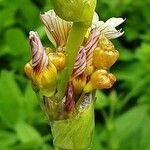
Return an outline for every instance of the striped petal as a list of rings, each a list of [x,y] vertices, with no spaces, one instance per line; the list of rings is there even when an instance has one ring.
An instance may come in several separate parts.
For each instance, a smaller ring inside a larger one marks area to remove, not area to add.
[[[85,71],[86,65],[86,55],[85,48],[84,47],[80,47],[80,49],[79,49],[75,64],[74,63],[73,77],[74,78],[80,75]]]
[[[85,43],[85,47],[86,55],[87,65],[92,65],[93,61],[93,52],[96,47],[97,47],[99,39],[99,35],[100,35],[99,31],[95,30],[97,29],[92,29],[88,40],[87,41],[86,45]]]
[[[72,24],[71,22],[67,22],[64,20],[63,20],[56,15],[54,11],[55,10],[51,10],[47,12],[44,12],[46,13],[40,15],[41,19],[44,24],[46,28],[46,32],[49,39],[53,44],[56,48],[61,49],[66,46],[66,44],[69,32],[71,28]]]
[[[46,53],[39,37],[38,33],[33,31],[30,31],[29,36],[30,43],[32,52],[32,64],[33,70],[37,71],[38,72],[42,70],[42,69],[48,65],[48,57]]]

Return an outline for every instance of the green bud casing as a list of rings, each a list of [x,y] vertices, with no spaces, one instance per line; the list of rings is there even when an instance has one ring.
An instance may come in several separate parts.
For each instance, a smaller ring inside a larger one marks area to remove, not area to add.
[[[54,8],[55,11],[57,15],[63,19],[68,21],[79,22],[91,22],[96,5],[96,0],[53,0]]]

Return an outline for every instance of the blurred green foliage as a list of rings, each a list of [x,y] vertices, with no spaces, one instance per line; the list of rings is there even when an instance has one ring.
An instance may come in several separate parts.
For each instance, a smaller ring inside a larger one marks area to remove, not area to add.
[[[96,128],[93,143],[93,150],[150,150],[150,97],[150,66],[149,68],[150,60],[150,21],[149,17],[150,11],[150,0],[143,0],[145,1],[138,0],[134,1],[130,0],[111,0],[98,0],[98,4],[96,10],[102,20],[106,20],[113,16],[126,18],[126,20],[122,27],[125,33],[121,38],[113,41],[120,54],[120,60],[113,66],[112,70],[119,80],[112,89],[108,91],[97,91],[97,98],[95,115],[96,121]],[[23,69],[24,64],[30,59],[30,50],[28,42],[28,32],[31,30],[37,30],[39,33],[45,46],[50,46],[50,43],[47,38],[41,22],[39,18],[39,14],[52,8],[51,2],[48,0],[0,0],[0,81],[0,150],[52,150],[52,139],[49,127],[40,108],[36,96],[32,90],[30,84],[25,77]]]

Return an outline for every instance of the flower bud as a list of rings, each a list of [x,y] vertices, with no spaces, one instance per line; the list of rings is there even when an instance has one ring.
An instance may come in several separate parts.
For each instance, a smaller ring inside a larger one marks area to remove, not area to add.
[[[115,63],[119,56],[119,52],[116,50],[115,50],[113,45],[106,37],[102,35],[101,37],[100,35],[100,40],[99,47],[98,47],[94,50],[93,57],[93,63],[96,68],[101,69],[108,69]]]
[[[54,5],[54,9],[57,15],[63,19],[68,21],[79,22],[90,22],[93,16],[94,11],[96,6],[96,0],[53,0]]]
[[[39,36],[37,32],[31,31],[29,34],[29,38],[31,47],[32,57],[32,66],[33,70],[32,77],[33,86],[34,84],[36,88],[40,90],[40,91],[43,95],[48,97],[52,96],[55,92],[56,88],[57,76],[57,71],[55,66],[50,62],[47,54],[42,44]]]
[[[91,80],[92,84],[95,89],[106,89],[111,88],[116,80],[116,78],[113,74],[109,73],[105,70],[101,69],[102,70],[98,70],[94,72],[91,76]]]
[[[33,83],[39,88],[41,93],[45,96],[49,97],[53,95],[54,94],[56,89],[57,75],[57,71],[54,65],[52,63],[50,64],[40,72],[33,71],[33,75],[32,80],[33,78]]]
[[[62,70],[64,68],[65,64],[65,57],[64,53],[60,52],[56,52],[58,53],[49,53],[48,55],[50,62],[52,62],[58,71]]]
[[[85,86],[84,90],[86,93],[90,92],[95,89],[107,89],[112,87],[116,80],[116,78],[113,74],[109,73],[105,70],[101,69],[102,70],[98,70],[94,72],[91,76],[91,78],[87,85]]]
[[[28,78],[31,79],[32,77],[33,69],[30,63],[27,63],[24,68],[25,73]]]
[[[75,94],[80,94],[82,91],[86,84],[86,76],[85,75],[81,75],[77,77],[72,80],[72,82],[74,89]]]

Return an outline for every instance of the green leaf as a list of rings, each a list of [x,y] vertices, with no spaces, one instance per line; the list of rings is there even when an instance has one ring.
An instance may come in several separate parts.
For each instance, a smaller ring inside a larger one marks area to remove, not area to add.
[[[47,144],[43,144],[41,150],[54,150],[53,147]]]
[[[24,122],[18,122],[16,125],[15,129],[18,136],[18,137],[23,144],[34,144],[35,147],[40,145],[42,143],[42,139],[40,134],[30,125]]]
[[[141,105],[143,106],[137,106],[133,108],[116,119],[115,124],[115,133],[117,136],[119,141],[122,142],[130,135],[134,133],[134,131],[142,125],[144,120],[147,116],[148,110],[149,110],[149,106],[145,105]]]
[[[143,150],[149,150],[150,148],[150,141],[149,143],[150,135],[150,116],[147,116],[147,117],[144,121],[142,125],[141,141],[141,147],[145,149]]]
[[[99,125],[101,124],[96,124],[96,125],[93,138],[92,146],[92,150],[105,150],[103,146],[102,145],[103,140],[104,142],[105,137],[103,137],[102,133],[101,135],[103,128]]]
[[[150,54],[150,44],[148,43],[142,43],[142,45],[137,49],[136,53],[136,57],[143,62],[147,61],[148,62],[150,63],[150,56],[149,58]],[[147,63],[146,65],[148,65]]]
[[[20,26],[29,31],[29,30],[34,29],[35,29],[37,26],[38,28],[41,23],[39,17],[40,19],[40,12],[39,8],[35,5],[35,3],[29,0],[21,0],[23,1],[19,3],[21,4],[19,8],[18,6],[18,12],[16,16],[16,21]],[[18,4],[18,1],[17,2]]]
[[[0,12],[0,19],[1,21],[0,26],[0,30],[9,26],[13,25],[15,23],[15,19],[14,15],[15,15],[16,8],[12,7],[6,7],[5,9],[1,9]]]
[[[24,34],[23,31],[18,28],[12,28],[8,30],[7,30],[5,34],[5,36],[6,42],[9,47],[11,51],[11,54],[14,56],[21,56],[26,55],[27,57],[29,47],[27,41],[27,39]]]
[[[15,69],[20,72],[20,71],[23,72],[24,65],[28,60],[29,62],[29,46],[27,41],[27,37],[26,39],[24,32],[23,34],[23,31],[18,28],[12,28],[8,30],[7,30],[5,34],[6,44],[8,45],[9,49],[9,54],[11,54],[12,58],[11,67]]]
[[[4,71],[1,73],[0,80],[0,113],[0,117],[2,121],[2,123],[11,128],[12,128],[17,121],[20,120],[21,112],[22,95],[18,86],[16,82],[15,83],[15,78],[13,73],[12,72]]]
[[[37,97],[35,93],[31,87],[31,83],[29,81],[25,91],[24,96],[24,108],[25,114],[24,114],[26,118],[32,117],[36,111],[35,110],[39,104],[38,105]]]
[[[18,139],[15,133],[7,132],[9,131],[0,130],[0,146],[4,145],[2,146],[7,147],[13,144],[15,144],[15,141],[16,143]]]
[[[108,98],[107,97],[102,91],[98,90],[96,92],[96,97],[95,95],[96,99],[95,108],[97,109],[101,109],[106,106],[108,105]]]
[[[150,127],[149,129],[150,123],[150,116],[148,115],[147,115],[140,126],[139,125],[137,129],[136,127],[133,133],[132,131],[132,135],[131,133],[124,141],[123,140],[120,146],[120,150],[126,150],[128,149],[135,150],[139,149],[137,150],[149,150],[150,148],[150,141],[149,143],[150,135]]]

